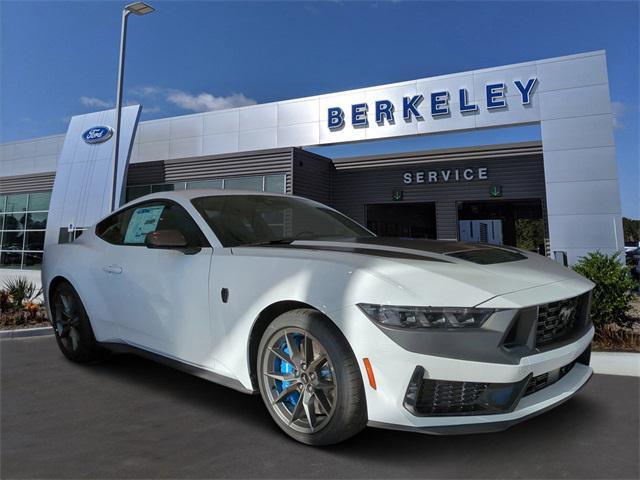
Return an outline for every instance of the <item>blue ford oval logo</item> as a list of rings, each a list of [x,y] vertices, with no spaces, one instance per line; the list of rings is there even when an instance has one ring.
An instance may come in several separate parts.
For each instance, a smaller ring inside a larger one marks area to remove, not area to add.
[[[107,141],[113,134],[113,128],[106,126],[97,126],[89,129],[85,131],[82,135],[83,140],[88,144],[92,144],[101,143]]]

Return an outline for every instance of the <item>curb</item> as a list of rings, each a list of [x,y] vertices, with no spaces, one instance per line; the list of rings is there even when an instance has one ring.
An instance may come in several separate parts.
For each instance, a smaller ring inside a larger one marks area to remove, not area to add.
[[[640,377],[640,353],[626,352],[592,352],[591,356],[590,365],[596,374],[620,375]]]
[[[24,329],[6,330],[0,330],[0,339],[22,338],[35,337],[49,335],[53,335],[54,332],[52,326],[47,327],[29,328]]]
[[[590,364],[596,374],[619,375],[640,377],[640,353],[626,352],[592,352]],[[44,327],[10,330],[0,330],[0,339],[25,338],[52,335],[54,332],[52,326]]]

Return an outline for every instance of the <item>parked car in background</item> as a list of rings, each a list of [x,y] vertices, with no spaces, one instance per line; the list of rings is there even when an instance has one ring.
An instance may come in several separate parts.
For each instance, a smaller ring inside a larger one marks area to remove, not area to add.
[[[638,281],[640,278],[640,246],[635,248],[625,248],[625,252],[626,264],[629,268],[633,277]]]
[[[640,242],[625,242],[624,248],[626,253],[634,251],[640,248]]]
[[[126,205],[88,229],[72,243],[46,246],[42,273],[46,302],[61,352],[72,361],[87,362],[102,358],[105,351],[133,351],[246,393],[259,393],[275,422],[290,436],[306,444],[323,445],[339,442],[361,431],[366,425],[428,433],[468,433],[500,430],[543,412],[571,398],[591,378],[590,346],[594,331],[588,316],[593,283],[548,258],[516,248],[456,242],[380,238],[341,213],[317,202],[292,196],[245,192],[191,190],[151,194]]]

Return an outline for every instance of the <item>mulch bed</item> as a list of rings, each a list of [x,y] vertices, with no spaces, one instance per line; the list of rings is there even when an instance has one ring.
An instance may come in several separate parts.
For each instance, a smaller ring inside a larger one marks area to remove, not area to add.
[[[29,315],[25,312],[7,311],[0,312],[0,330],[12,330],[30,328],[46,327],[51,325],[47,318],[46,309],[41,306],[34,316]]]
[[[640,296],[636,295],[624,320],[621,324],[610,324],[606,325],[602,328],[597,328],[592,347],[594,351],[636,352],[640,352]]]

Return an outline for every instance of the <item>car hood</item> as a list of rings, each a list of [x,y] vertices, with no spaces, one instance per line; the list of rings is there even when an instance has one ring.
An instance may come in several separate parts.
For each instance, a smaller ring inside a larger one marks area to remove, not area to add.
[[[307,260],[335,261],[341,264],[363,269],[413,296],[436,304],[440,301],[452,301],[452,296],[462,294],[466,305],[476,305],[496,296],[559,282],[570,282],[576,295],[592,288],[591,282],[556,262],[540,255],[509,247],[449,241],[401,239],[393,238],[367,237],[332,240],[298,240],[286,245],[281,244],[259,247],[261,251],[269,250],[269,255],[299,256]],[[255,250],[255,247],[239,247],[234,252]]]

